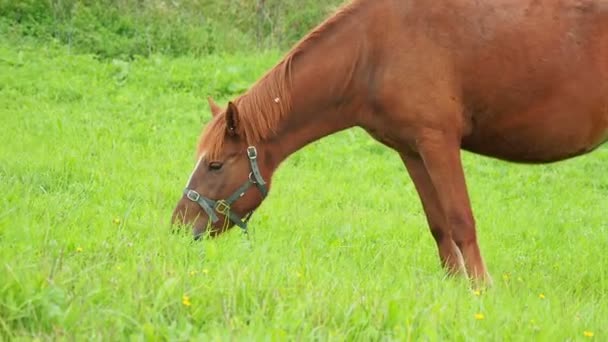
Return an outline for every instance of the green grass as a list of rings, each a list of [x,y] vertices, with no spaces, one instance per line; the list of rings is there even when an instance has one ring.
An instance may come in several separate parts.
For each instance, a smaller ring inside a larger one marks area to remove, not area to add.
[[[202,125],[210,117],[204,98],[211,94],[224,101],[247,87],[281,56],[276,52],[254,55],[217,55],[198,59],[155,56],[146,59],[102,61],[88,55],[69,55],[62,48],[21,46],[0,43],[0,340],[32,339],[91,340],[262,340],[444,340],[583,341],[585,331],[594,332],[594,340],[608,340],[608,172],[608,148],[559,164],[539,166],[516,165],[464,153],[464,160],[484,257],[496,285],[479,296],[470,291],[464,280],[445,279],[413,185],[396,155],[355,128],[310,145],[289,159],[276,174],[273,190],[252,221],[253,237],[249,242],[236,230],[218,239],[194,243],[189,236],[169,233],[169,217],[194,163],[194,146]],[[184,294],[189,297],[190,307],[182,303]]]

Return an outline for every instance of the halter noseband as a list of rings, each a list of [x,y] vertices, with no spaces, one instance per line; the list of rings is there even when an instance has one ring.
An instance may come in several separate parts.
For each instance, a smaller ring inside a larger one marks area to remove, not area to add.
[[[226,226],[229,220],[242,229],[246,234],[247,230],[247,224],[253,213],[253,211],[246,214],[243,219],[236,214],[231,210],[231,205],[237,200],[242,197],[251,186],[255,185],[261,193],[264,199],[267,194],[267,188],[258,166],[257,159],[257,149],[253,146],[247,147],[247,154],[251,169],[248,180],[231,195],[227,199],[213,200],[201,195],[195,190],[186,188],[184,191],[186,198],[198,204],[208,216],[213,223],[217,222],[219,219],[216,212],[225,216],[224,226]]]

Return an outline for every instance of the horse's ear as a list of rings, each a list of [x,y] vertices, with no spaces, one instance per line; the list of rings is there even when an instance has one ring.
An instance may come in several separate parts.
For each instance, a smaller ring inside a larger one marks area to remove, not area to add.
[[[238,123],[238,110],[236,106],[233,102],[229,102],[228,105],[225,115],[226,120],[227,134],[231,135],[232,136],[236,135]]]
[[[217,116],[218,115],[222,112],[222,110],[214,101],[211,97],[208,97],[207,99],[213,117]]]

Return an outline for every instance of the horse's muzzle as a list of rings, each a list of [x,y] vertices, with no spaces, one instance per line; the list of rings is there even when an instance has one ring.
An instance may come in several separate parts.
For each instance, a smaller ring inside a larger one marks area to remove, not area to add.
[[[189,227],[191,228],[195,239],[199,239],[205,232],[208,225],[209,218],[207,216],[199,207],[189,200],[183,197],[178,203],[172,214],[171,223],[173,227]]]

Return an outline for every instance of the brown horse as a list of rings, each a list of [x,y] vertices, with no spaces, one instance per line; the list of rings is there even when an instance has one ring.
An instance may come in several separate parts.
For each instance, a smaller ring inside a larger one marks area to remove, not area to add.
[[[477,243],[475,226],[460,156],[461,149],[487,156],[520,163],[548,163],[587,153],[608,140],[608,0],[359,0],[346,5],[305,37],[273,68],[244,94],[222,109],[209,100],[213,118],[204,131],[198,146],[198,162],[173,215],[173,222],[192,224],[197,236],[207,230],[216,235],[235,224],[244,228],[250,213],[260,205],[274,172],[282,161],[305,145],[333,133],[356,126],[364,128],[371,136],[399,153],[416,187],[443,265],[449,273],[467,272],[475,280],[490,280]]]

